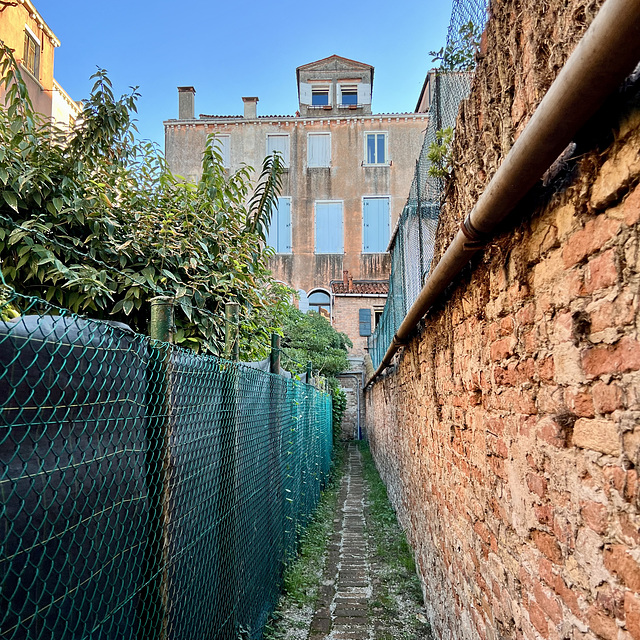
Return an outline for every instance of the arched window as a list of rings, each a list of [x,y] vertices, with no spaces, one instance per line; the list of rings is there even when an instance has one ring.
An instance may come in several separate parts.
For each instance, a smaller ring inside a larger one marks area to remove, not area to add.
[[[328,293],[323,290],[315,290],[309,294],[308,301],[309,309],[319,313],[328,319],[330,318],[330,297]]]

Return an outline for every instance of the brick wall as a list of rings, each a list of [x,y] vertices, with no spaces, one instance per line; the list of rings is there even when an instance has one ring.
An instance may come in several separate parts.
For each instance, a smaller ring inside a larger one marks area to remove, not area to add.
[[[640,639],[640,524],[638,468],[640,464],[640,353],[638,309],[640,300],[640,113],[636,88],[632,87],[580,139],[573,160],[563,163],[557,176],[516,211],[507,228],[459,279],[453,291],[399,356],[395,367],[367,392],[367,427],[374,456],[415,552],[429,614],[437,638],[501,638]],[[442,253],[457,225],[479,195],[601,3],[574,1],[541,3],[506,0],[492,3],[492,19],[483,38],[486,46],[471,95],[458,121],[457,164],[440,227],[437,252]]]
[[[385,304],[386,296],[382,295],[377,297],[367,296],[369,297],[352,295],[347,296],[341,295],[335,295],[333,300],[332,317],[332,325],[337,331],[345,333],[349,336],[354,346],[349,351],[349,355],[356,356],[364,356],[366,352],[367,342],[367,337],[360,336],[359,327],[359,309],[369,309],[371,313],[371,329],[373,332],[374,326],[374,313],[376,309],[383,309]]]

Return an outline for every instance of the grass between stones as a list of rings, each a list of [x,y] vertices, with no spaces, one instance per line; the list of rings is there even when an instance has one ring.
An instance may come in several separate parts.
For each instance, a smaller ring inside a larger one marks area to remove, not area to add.
[[[365,509],[366,529],[368,536],[373,591],[370,610],[376,640],[406,640],[431,639],[432,635],[423,607],[421,586],[417,575],[413,554],[397,521],[396,515],[389,501],[386,488],[377,471],[367,444],[363,442],[360,447],[363,461],[363,474],[366,488],[365,499]]]
[[[412,552],[400,527],[366,443],[360,443],[363,462],[363,473],[365,484],[365,514],[373,592],[369,607],[369,615],[376,640],[432,640],[431,630],[423,609],[421,585],[417,576]],[[325,564],[328,542],[334,530],[334,522],[345,459],[345,449],[337,446],[335,469],[330,482],[323,494],[313,520],[301,538],[299,555],[285,571],[283,594],[275,611],[265,629],[264,640],[307,640]]]
[[[322,577],[328,542],[334,527],[333,519],[336,511],[345,459],[345,449],[337,445],[335,451],[334,468],[329,483],[323,492],[318,506],[311,522],[301,537],[298,557],[285,569],[283,592],[277,607],[266,626],[263,636],[264,640],[301,640],[307,638]]]

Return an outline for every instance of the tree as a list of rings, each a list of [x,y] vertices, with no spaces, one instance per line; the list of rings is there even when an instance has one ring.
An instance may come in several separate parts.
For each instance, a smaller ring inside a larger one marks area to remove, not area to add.
[[[347,348],[352,346],[350,339],[343,333],[336,331],[331,325],[328,320],[316,312],[303,313],[291,306],[284,315],[282,347],[286,368],[295,373],[302,373],[306,367],[306,363],[310,361],[314,370],[327,377],[330,391],[332,396],[334,437],[339,437],[342,418],[346,407],[346,396],[335,376],[348,368]]]
[[[160,151],[153,143],[137,141],[134,117],[138,95],[136,89],[116,100],[107,73],[99,69],[93,77],[95,84],[77,123],[70,131],[42,119],[34,111],[12,52],[3,43],[0,47],[0,96],[5,91],[5,106],[0,111],[0,253],[2,273],[8,285],[23,294],[38,296],[76,312],[123,321],[143,332],[147,328],[149,299],[163,295],[176,301],[175,343],[219,354],[223,343],[223,303],[239,302],[241,311],[241,341],[250,359],[254,345],[268,342],[269,333],[278,325],[282,302],[273,294],[275,283],[266,265],[272,250],[265,248],[266,232],[280,187],[282,163],[278,154],[266,158],[255,190],[251,193],[252,168],[246,166],[228,177],[213,137],[206,141],[202,177],[196,185],[171,174]]]
[[[338,374],[348,368],[347,349],[353,345],[346,335],[335,330],[327,319],[316,312],[303,313],[294,307],[290,307],[284,314],[282,348],[287,367],[294,372],[302,373],[306,367],[306,363],[311,361],[313,370],[328,378],[334,378]]]

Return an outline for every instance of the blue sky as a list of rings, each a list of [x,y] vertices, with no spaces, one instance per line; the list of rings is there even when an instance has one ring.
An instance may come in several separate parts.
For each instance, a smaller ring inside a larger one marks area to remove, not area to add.
[[[190,85],[196,87],[196,114],[234,115],[243,113],[242,96],[259,96],[258,111],[259,115],[293,115],[297,108],[295,67],[335,54],[375,66],[373,108],[378,113],[413,111],[427,70],[432,66],[429,52],[444,45],[451,7],[451,0],[345,2],[340,0],[261,2],[250,0],[221,3],[193,0],[189,2],[128,0],[35,0],[37,9],[62,43],[56,51],[54,75],[73,99],[83,99],[91,88],[90,76],[98,66],[107,69],[118,94],[126,92],[129,86],[139,86],[138,125],[141,137],[164,144],[162,120],[177,117],[177,86]]]

